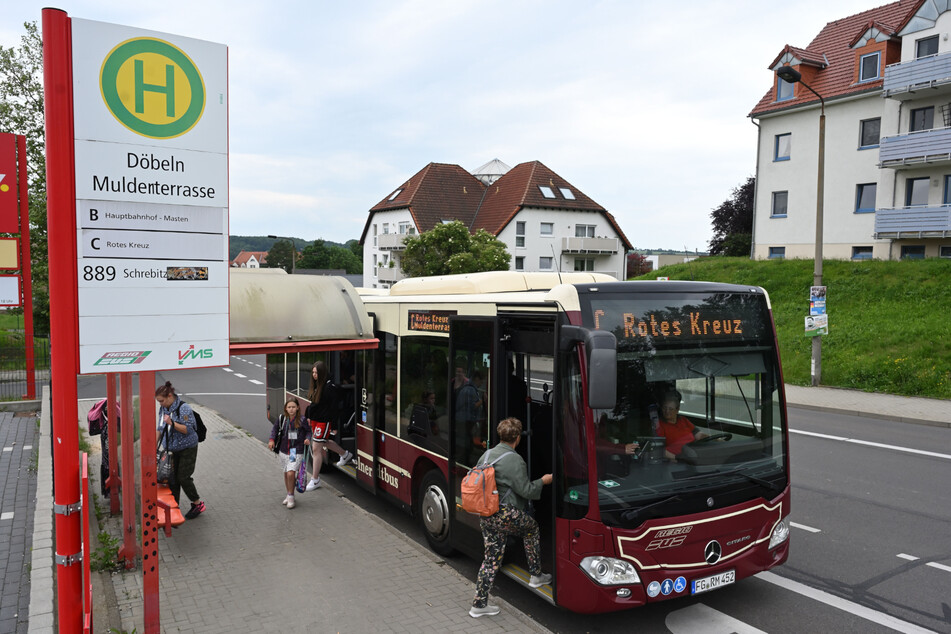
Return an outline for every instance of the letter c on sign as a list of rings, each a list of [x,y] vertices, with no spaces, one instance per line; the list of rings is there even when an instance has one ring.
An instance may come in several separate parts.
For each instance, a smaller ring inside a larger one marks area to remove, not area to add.
[[[91,247],[95,250],[100,250],[100,249],[97,245],[98,241],[99,242],[100,238],[96,237],[91,240]]]

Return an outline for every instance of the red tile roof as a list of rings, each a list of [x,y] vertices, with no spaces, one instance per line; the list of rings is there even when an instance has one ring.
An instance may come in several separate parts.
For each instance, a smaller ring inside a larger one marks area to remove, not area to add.
[[[856,51],[852,47],[870,27],[874,26],[893,37],[907,22],[925,0],[900,0],[895,2],[828,23],[805,49],[787,46],[768,68],[772,69],[785,52],[790,51],[800,59],[814,63],[818,60],[828,59],[828,66],[817,69],[809,85],[826,99],[880,89],[882,85],[882,78],[869,82],[855,83],[857,58]],[[794,98],[780,102],[775,102],[775,80],[769,90],[752,110],[751,116],[758,116],[769,112],[819,101],[808,89],[796,89]]]
[[[268,252],[266,251],[260,251],[256,252],[252,251],[241,251],[232,262],[232,266],[241,266],[246,264],[253,255],[261,265],[266,263]]]
[[[371,208],[360,242],[365,241],[374,212],[403,209],[410,211],[420,232],[431,230],[444,219],[459,219],[473,232],[481,228],[497,236],[522,207],[561,209],[572,211],[588,211],[603,214],[619,235],[627,250],[633,248],[613,217],[601,206],[546,166],[537,160],[517,165],[488,187],[458,165],[430,163],[393,192],[399,192],[391,201],[392,193]],[[538,186],[550,187],[555,198],[546,198]],[[574,199],[566,198],[561,189],[571,190]]]

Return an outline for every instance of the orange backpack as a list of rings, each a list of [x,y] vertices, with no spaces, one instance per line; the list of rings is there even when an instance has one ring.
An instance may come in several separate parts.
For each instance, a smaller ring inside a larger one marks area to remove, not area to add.
[[[490,463],[476,465],[465,475],[461,483],[461,489],[462,507],[464,511],[484,517],[491,516],[498,512],[500,502],[495,477],[494,464],[511,452],[505,452]]]

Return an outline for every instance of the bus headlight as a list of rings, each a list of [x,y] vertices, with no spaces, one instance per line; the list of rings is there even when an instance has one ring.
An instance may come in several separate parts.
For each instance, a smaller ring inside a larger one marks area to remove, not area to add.
[[[768,548],[770,550],[780,545],[788,540],[789,536],[789,530],[786,517],[777,523],[772,532]]]
[[[601,556],[585,557],[579,566],[597,583],[603,585],[617,585],[639,583],[640,579],[632,565],[625,561],[614,558]]]

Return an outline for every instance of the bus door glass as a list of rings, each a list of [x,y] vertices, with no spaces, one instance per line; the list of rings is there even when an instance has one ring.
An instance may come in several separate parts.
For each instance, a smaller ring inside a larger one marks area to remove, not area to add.
[[[448,386],[447,400],[449,404],[451,456],[450,465],[450,486],[456,501],[461,499],[460,487],[462,478],[470,468],[474,466],[495,438],[494,429],[490,430],[489,419],[493,390],[492,374],[495,370],[494,357],[497,340],[495,319],[454,318],[450,319],[450,370],[452,378]],[[460,524],[469,526],[481,534],[478,516],[458,511],[455,516]],[[466,539],[463,535],[457,533],[457,538]]]
[[[378,403],[382,382],[381,370],[384,343],[382,333],[376,333],[381,341],[377,349],[357,351],[355,373],[355,397],[357,402],[356,447],[355,455],[357,460],[356,474],[358,483],[371,492],[376,492],[376,465],[377,453],[375,444],[376,428],[382,425]]]

